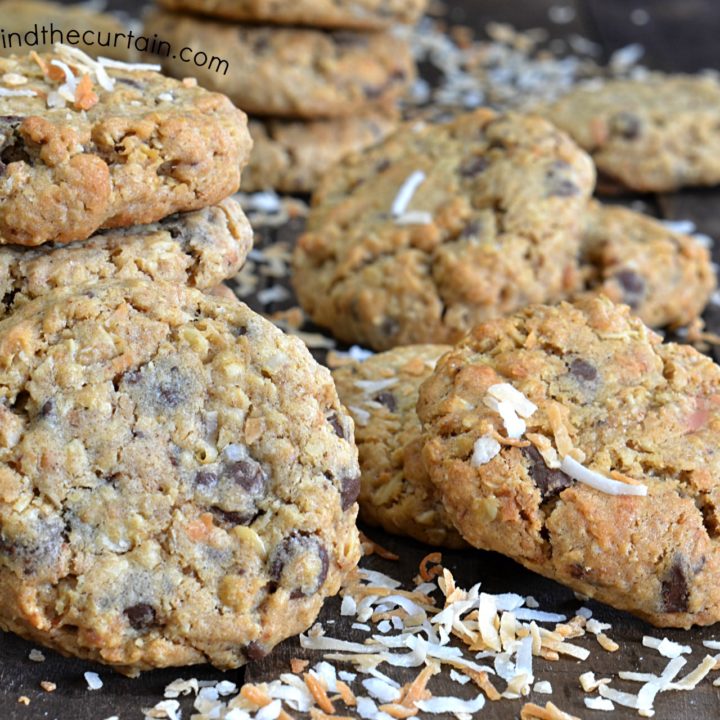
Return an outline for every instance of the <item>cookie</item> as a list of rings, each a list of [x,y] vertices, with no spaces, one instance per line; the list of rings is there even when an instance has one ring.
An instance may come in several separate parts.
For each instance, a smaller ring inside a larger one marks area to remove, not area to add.
[[[482,324],[438,363],[434,373],[421,388],[417,410],[428,438],[422,458],[453,522],[471,545],[503,553],[527,567],[588,596],[636,614],[658,626],[686,627],[720,621],[720,597],[716,591],[720,570],[720,484],[720,458],[716,450],[720,437],[720,367],[688,345],[665,344],[623,305],[615,305],[606,298],[589,298],[574,305],[534,306],[514,315]]]
[[[336,338],[382,350],[403,344],[455,342],[478,321],[508,313],[531,302],[558,300],[576,287],[580,224],[594,181],[592,161],[568,137],[540,118],[515,114],[499,115],[485,108],[440,124],[408,123],[380,144],[360,154],[351,154],[326,174],[314,196],[306,232],[300,239],[294,255],[294,282],[301,305],[315,322],[331,329]]]
[[[679,326],[689,324],[701,315],[717,284],[709,251],[690,236],[673,231],[656,219],[619,206],[605,206],[593,201],[588,210],[583,237],[581,260],[586,281],[592,292],[604,294],[614,301],[628,304],[643,321],[652,327]]]
[[[127,27],[114,16],[106,13],[96,12],[80,4],[67,5],[39,0],[1,0],[0,5],[0,14],[7,47],[0,46],[0,55],[5,56],[25,53],[28,47],[27,41],[37,43],[30,47],[39,52],[52,50],[54,42],[60,37],[75,39],[73,32],[77,33],[77,47],[95,57],[102,56],[123,61],[134,59],[127,45]],[[62,37],[55,32],[51,40],[50,34],[51,24],[53,29],[62,33]],[[43,42],[43,27],[46,31],[44,36],[49,42]],[[15,36],[10,33],[20,33],[19,39]],[[30,33],[26,40],[26,33]]]
[[[422,444],[421,427],[415,411],[420,385],[430,374],[439,358],[452,347],[443,345],[418,345],[396,348],[387,352],[374,355],[363,362],[342,366],[332,372],[339,396],[355,420],[355,437],[359,452],[361,479],[359,502],[361,519],[369,523],[382,526],[386,531],[407,536],[431,545],[454,548],[463,547],[464,543],[449,519],[423,466],[421,456]]]
[[[66,245],[46,245],[39,248],[26,248],[19,246],[0,246],[0,318],[33,299],[57,288],[94,283],[114,278],[160,280],[187,285],[201,289],[210,289],[238,272],[252,246],[252,230],[239,205],[234,200],[226,199],[218,205],[201,210],[172,216],[153,224],[98,232],[88,240]]]
[[[105,67],[74,48],[62,47],[55,54],[0,59],[0,244],[37,245],[48,242],[84,240],[100,228],[122,227],[154,222],[174,212],[194,210],[216,203],[239,189],[241,167],[246,163],[251,147],[245,115],[225,97],[147,70]]]
[[[317,365],[299,339],[287,336],[239,302],[228,302],[182,286],[142,281],[116,281],[54,292],[30,302],[0,323],[0,627],[61,652],[110,664],[130,674],[151,668],[209,662],[220,668],[232,668],[265,655],[276,643],[307,628],[315,619],[326,596],[334,594],[360,555],[355,520],[359,473],[351,420],[340,406],[329,371]]]
[[[274,0],[160,0],[160,5],[170,10],[189,11],[227,19],[249,22],[345,29],[372,30],[386,29],[397,23],[413,24],[418,20],[425,8],[426,0],[297,0],[291,3]]]
[[[194,76],[203,87],[229,95],[236,105],[251,115],[312,119],[327,117],[351,117],[364,112],[371,106],[387,106],[404,94],[414,76],[414,64],[407,42],[390,34],[378,33],[327,32],[310,29],[242,26],[157,11],[146,18],[145,35],[156,34],[176,47],[192,47],[195,52],[204,51],[210,59],[222,48],[222,61],[200,67],[189,64],[180,57],[152,56],[171,75],[178,77]]]
[[[304,122],[276,120],[250,120],[249,127],[254,143],[249,165],[243,171],[241,189],[250,192],[271,189],[286,193],[311,192],[316,186],[325,172],[343,157],[351,152],[360,151],[377,143],[395,129],[398,123],[397,113],[390,112],[382,113],[378,112],[344,119]]]
[[[559,127],[567,132],[592,155],[599,172],[633,190],[644,192],[660,192],[673,191],[685,186],[712,185],[720,183],[720,132],[717,127],[720,117],[720,83],[712,77],[697,75],[670,75],[655,74],[636,80],[610,80],[599,86],[579,87],[545,110],[544,114]]]

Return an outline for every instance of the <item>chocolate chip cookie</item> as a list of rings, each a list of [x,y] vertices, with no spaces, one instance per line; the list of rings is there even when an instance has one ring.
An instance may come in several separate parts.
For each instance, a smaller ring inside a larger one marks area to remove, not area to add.
[[[605,206],[593,201],[589,207],[585,219],[581,258],[586,283],[593,293],[602,293],[614,301],[628,304],[643,321],[652,327],[679,326],[688,324],[701,315],[717,284],[709,251],[690,236],[673,231],[656,219],[619,206]]]
[[[426,0],[295,0],[291,2],[283,2],[276,0],[161,0],[160,4],[168,9],[193,12],[240,21],[346,29],[374,30],[387,28],[396,23],[415,23],[425,9]]]
[[[288,193],[311,192],[328,169],[350,152],[360,151],[377,143],[397,127],[398,119],[396,111],[370,113],[349,118],[306,122],[275,120],[250,120],[249,128],[254,143],[250,162],[243,172],[241,189],[249,192],[270,189]]]
[[[54,291],[27,304],[0,323],[0,627],[62,652],[103,662],[130,673],[149,668],[210,662],[220,668],[233,668],[266,655],[277,642],[308,627],[360,555],[355,521],[359,474],[352,422],[339,403],[329,371],[317,365],[301,342],[284,334],[241,303],[224,301],[193,289],[158,282],[118,281]]]
[[[599,86],[579,87],[542,112],[553,122],[568,133],[592,155],[599,172],[631,189],[644,192],[666,192],[693,185],[713,185],[720,182],[720,82],[711,76],[654,74],[637,80],[610,80]]]
[[[353,417],[361,467],[360,512],[362,519],[369,523],[382,526],[386,531],[411,537],[427,544],[454,548],[463,547],[464,543],[449,519],[426,472],[421,459],[422,441],[420,424],[415,411],[420,384],[429,376],[439,358],[452,347],[443,345],[415,345],[397,348],[373,356],[363,362],[342,366],[333,372],[339,396]]]
[[[178,82],[151,71],[103,66],[75,48],[62,47],[57,53],[0,59],[0,244],[37,245],[48,242],[67,242],[87,239],[95,230],[154,222],[174,212],[195,210],[218,202],[238,189],[241,170],[252,148],[244,114],[225,97],[196,87],[193,82]]]
[[[371,106],[387,106],[404,94],[414,76],[414,65],[407,42],[390,34],[378,33],[328,32],[310,29],[242,26],[157,11],[146,18],[145,35],[156,34],[179,48],[185,46],[204,52],[210,57],[220,54],[227,65],[196,67],[183,61],[181,57],[155,57],[169,74],[179,77],[194,76],[203,87],[227,94],[237,106],[252,115],[313,119],[324,117],[351,117]]]
[[[331,329],[336,338],[381,350],[404,344],[455,342],[477,322],[507,313],[532,302],[559,300],[578,286],[577,260],[581,219],[595,180],[591,159],[564,134],[540,118],[515,114],[499,115],[484,108],[442,124],[409,123],[374,148],[348,156],[325,176],[314,196],[306,233],[300,238],[294,257],[294,282],[301,305],[314,321]]]
[[[688,345],[665,344],[623,305],[615,305],[606,298],[589,298],[572,305],[533,306],[509,317],[481,324],[438,363],[434,373],[421,388],[417,410],[428,438],[423,450],[424,463],[454,523],[470,544],[499,552],[586,595],[641,616],[656,625],[686,627],[720,620],[720,599],[716,591],[720,568],[720,455],[720,367]]]
[[[114,278],[161,280],[183,284],[206,290],[235,275],[241,267],[252,245],[253,232],[238,203],[229,198],[216,205],[202,210],[170,216],[159,223],[98,232],[88,240],[64,245],[46,245],[39,248],[26,248],[19,246],[0,246],[0,318],[34,298],[61,287],[88,284]]]

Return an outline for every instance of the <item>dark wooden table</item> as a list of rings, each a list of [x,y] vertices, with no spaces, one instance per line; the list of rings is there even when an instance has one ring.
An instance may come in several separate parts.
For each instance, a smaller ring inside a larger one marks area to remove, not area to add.
[[[644,64],[656,69],[693,72],[719,66],[720,2],[715,0],[472,0],[449,0],[453,22],[473,26],[480,34],[488,21],[507,21],[519,29],[546,27],[555,38],[575,33],[599,43],[607,59],[613,50],[635,41],[645,46]],[[239,671],[223,674],[209,667],[150,672],[135,680],[124,678],[108,668],[62,657],[45,650],[46,662],[34,663],[27,658],[33,645],[7,634],[1,636],[2,652],[0,663],[0,719],[100,720],[116,715],[123,720],[142,717],[141,708],[151,707],[161,699],[165,685],[179,677],[218,680],[224,677],[237,683],[270,680],[288,669],[289,658],[305,656],[295,639],[285,642],[268,658]],[[536,679],[552,681],[553,696],[533,694],[528,698],[542,704],[549,698],[563,709],[584,718],[605,716],[584,708],[577,678],[580,673],[592,668],[598,677],[641,667],[647,672],[660,671],[667,661],[640,644],[643,634],[664,635],[695,648],[686,670],[692,668],[703,656],[702,639],[720,638],[720,627],[682,631],[658,631],[627,615],[595,603],[588,603],[597,619],[612,623],[610,635],[622,645],[619,651],[613,654],[602,651],[590,636],[576,642],[592,649],[592,660],[582,664],[576,661],[535,662]],[[512,592],[535,595],[543,608],[571,614],[579,605],[572,592],[531,573],[495,554],[465,551],[444,553],[444,562],[464,588],[480,581],[487,592]],[[694,220],[699,230],[720,239],[720,190],[709,189],[643,199],[663,217]],[[656,719],[720,718],[720,690],[706,680],[692,693],[664,693],[656,702]],[[429,548],[370,529],[369,535],[402,558],[397,562],[383,561],[374,556],[362,561],[365,567],[380,569],[407,583],[416,573],[418,563]],[[479,716],[494,719],[517,718],[522,702],[505,700],[487,704]],[[353,639],[349,621],[340,617],[338,600],[328,602],[321,619],[334,618],[333,635]],[[574,17],[567,24],[552,24],[547,13],[552,5],[574,8]],[[101,690],[89,691],[82,674],[87,670],[98,672],[104,683]],[[641,27],[629,21],[631,10],[646,9],[651,20]],[[136,3],[110,0],[109,7],[137,14]],[[58,684],[55,693],[45,693],[38,685],[44,679]],[[637,717],[636,712],[618,707],[611,717],[623,718]],[[443,694],[443,679],[436,676],[430,684],[436,694]],[[717,310],[708,317],[709,326],[717,332],[720,321]],[[260,232],[259,242],[277,239],[277,233]],[[191,702],[183,702],[183,719],[192,715]],[[297,232],[297,226],[281,230],[291,240]],[[20,695],[30,699],[30,705],[18,704]]]

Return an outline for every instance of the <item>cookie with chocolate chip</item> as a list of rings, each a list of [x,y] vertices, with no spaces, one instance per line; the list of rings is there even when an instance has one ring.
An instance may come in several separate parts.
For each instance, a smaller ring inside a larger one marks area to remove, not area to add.
[[[152,668],[210,662],[219,668],[232,668],[267,654],[280,640],[306,629],[360,557],[355,521],[359,474],[352,422],[339,403],[329,371],[317,365],[301,341],[287,336],[238,301],[224,301],[193,289],[158,282],[118,281],[55,291],[26,304],[0,324],[0,626],[61,652],[110,664],[129,674]]]
[[[716,450],[720,437],[720,367],[688,345],[665,344],[623,305],[615,305],[606,298],[587,298],[572,304],[530,307],[515,315],[481,324],[439,362],[432,376],[421,387],[417,410],[427,437],[422,458],[451,518],[466,540],[476,547],[497,551],[583,594],[638,615],[659,626],[686,627],[720,621],[720,601],[715,590],[720,572],[720,459]]]
[[[310,119],[353,116],[371,106],[388,106],[402,96],[409,87],[416,71],[407,41],[389,34],[245,25],[241,26],[156,10],[146,18],[144,33],[150,36],[154,33],[178,47],[192,47],[195,52],[204,52],[212,59],[222,47],[222,60],[204,67],[189,66],[180,56],[156,57],[167,73],[182,78],[192,74],[203,87],[228,95],[236,105],[251,115]]]
[[[254,144],[250,160],[243,172],[241,189],[250,192],[272,189],[288,193],[309,193],[316,187],[325,172],[350,152],[358,152],[379,142],[398,126],[398,112],[389,110],[385,112],[372,112],[348,118],[313,121],[292,121],[273,119],[268,120],[252,119],[249,125]]]
[[[484,108],[438,124],[409,122],[380,144],[364,152],[352,154],[328,172],[315,193],[307,225],[294,254],[294,282],[301,305],[315,322],[331,329],[336,338],[382,350],[403,344],[455,342],[479,321],[511,312],[532,302],[555,302],[579,287],[577,265],[582,217],[595,181],[591,159],[564,134],[540,118],[515,114],[500,115]]]
[[[291,2],[279,2],[275,0],[161,0],[160,4],[169,10],[188,11],[214,17],[253,23],[262,23],[344,29],[375,30],[386,29],[397,23],[413,23],[418,20],[426,5],[426,0],[295,0]]]
[[[592,201],[585,216],[581,255],[582,272],[591,293],[602,293],[614,301],[628,304],[643,321],[652,327],[680,326],[689,324],[701,315],[716,286],[716,279],[708,249],[699,244],[693,237],[670,229],[659,220],[619,206],[605,206]]]
[[[237,274],[252,246],[253,232],[238,202],[227,199],[215,206],[192,212],[173,215],[157,223],[99,232],[87,240],[63,245],[48,244],[38,248],[15,246],[0,246],[0,318],[33,299],[58,288],[116,279],[136,278],[172,282],[206,290]]]
[[[420,384],[430,375],[439,357],[452,348],[444,345],[412,345],[398,348],[372,356],[364,361],[341,366],[333,374],[339,396],[355,421],[355,435],[361,467],[360,512],[362,519],[369,523],[382,526],[386,531],[411,537],[431,545],[455,548],[463,547],[464,543],[448,517],[427,474],[421,459],[422,441],[420,423],[415,411]]]
[[[673,191],[685,186],[714,185],[720,182],[720,130],[717,125],[720,114],[720,82],[711,76],[654,74],[634,80],[608,80],[600,85],[580,86],[541,112],[559,127],[567,132],[586,150],[591,154],[600,174],[630,189],[645,192],[662,192]]]
[[[51,54],[0,58],[0,244],[38,245],[45,243],[84,240],[98,230],[155,222],[174,212],[189,211],[215,204],[239,189],[241,168],[248,160],[251,144],[245,115],[224,96],[197,87],[194,81],[180,82],[143,68],[101,65],[77,49],[63,46]]]

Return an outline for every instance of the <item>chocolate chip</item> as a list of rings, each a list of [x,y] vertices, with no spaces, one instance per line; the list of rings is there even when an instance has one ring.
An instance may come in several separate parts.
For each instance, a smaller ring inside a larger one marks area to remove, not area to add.
[[[159,176],[171,176],[174,171],[179,164],[177,161],[165,161],[157,168],[156,173]]]
[[[633,270],[626,269],[618,272],[614,276],[623,291],[623,301],[633,309],[637,308],[642,301],[645,291],[645,282],[643,278]]]
[[[391,164],[390,159],[384,158],[378,162],[375,167],[375,172],[378,174],[385,172],[389,168]]]
[[[581,380],[589,382],[595,380],[597,377],[597,369],[590,363],[580,358],[575,358],[570,364],[569,369],[572,375]]]
[[[247,328],[243,326],[236,326],[238,327],[234,327],[232,331],[234,336],[239,337],[241,337],[247,335]]]
[[[382,322],[380,326],[381,331],[385,336],[390,337],[396,335],[399,330],[399,325],[398,321],[393,318],[385,318]]]
[[[485,171],[490,163],[486,157],[481,155],[482,156],[476,156],[467,161],[460,166],[459,171],[461,176],[466,178],[475,177]]]
[[[26,149],[21,138],[17,137],[12,142],[12,143],[3,148],[0,154],[0,160],[5,166],[15,162],[21,162],[30,163],[31,159],[29,154]]]
[[[376,395],[374,399],[385,407],[392,412],[396,412],[397,406],[396,399],[392,393],[384,391]]]
[[[465,238],[469,237],[478,236],[482,229],[482,222],[479,220],[471,220],[465,227],[460,234],[460,238]]]
[[[345,439],[344,430],[342,426],[336,413],[334,413],[327,418],[328,422],[332,427],[338,437]]]
[[[42,405],[40,409],[40,414],[42,417],[46,417],[50,415],[54,411],[55,407],[55,401],[51,398]]]
[[[689,587],[682,556],[676,556],[671,566],[661,584],[662,611],[670,613],[681,612],[686,612],[688,609],[689,597]]]
[[[573,480],[569,476],[560,470],[549,468],[539,452],[534,446],[530,445],[522,450],[529,463],[528,472],[533,481],[540,491],[543,500],[556,495],[564,489],[573,485]]]
[[[196,485],[204,490],[210,490],[216,486],[218,482],[218,474],[209,470],[201,470],[196,473],[194,480]]]
[[[125,609],[124,613],[133,629],[138,630],[144,630],[155,624],[156,616],[156,611],[151,605],[144,603],[139,603]]]
[[[128,85],[137,89],[142,89],[142,84],[136,80],[131,78],[123,77],[115,77],[116,80],[122,84]]]
[[[178,367],[171,367],[169,377],[163,377],[159,380],[157,388],[158,397],[165,406],[172,407],[176,407],[184,400],[185,394],[180,385],[181,379]]]
[[[4,294],[1,301],[6,311],[10,311],[14,302],[15,297],[19,291],[18,289],[14,289]],[[0,171],[0,175],[2,174]]]
[[[625,111],[615,114],[610,120],[610,129],[613,134],[618,135],[628,140],[635,140],[641,133],[641,121],[635,114]]]
[[[368,36],[365,34],[350,32],[336,31],[331,34],[336,46],[349,49],[356,48],[365,48],[368,44]]]
[[[216,506],[212,506],[210,509],[211,513],[217,518],[221,525],[228,527],[243,526],[247,526],[251,524],[256,517],[256,513],[244,513],[233,511],[228,511]]]
[[[259,661],[263,659],[267,656],[269,651],[262,647],[259,643],[253,641],[248,644],[245,650],[245,653],[249,659],[255,661]]]
[[[262,53],[266,51],[270,48],[270,44],[269,39],[267,35],[263,35],[256,39],[253,45],[254,52],[258,53]]]
[[[359,495],[360,487],[360,475],[349,475],[342,478],[341,503],[342,511],[347,511],[356,501]]]
[[[225,473],[230,478],[247,492],[256,495],[264,495],[265,493],[268,477],[260,464],[251,459],[241,459],[227,466]]]
[[[329,558],[326,550],[317,537],[294,531],[290,536],[286,537],[276,549],[271,559],[269,567],[269,575],[276,588],[284,584],[290,592],[291,600],[309,596],[319,591],[327,577],[329,566]],[[315,577],[309,584],[304,566],[309,559],[320,564]]]
[[[48,517],[39,517],[29,522],[22,535],[12,536],[0,535],[0,556],[5,556],[1,559],[16,570],[17,574],[40,574],[44,571],[53,572],[56,565],[60,558],[64,541],[65,524],[58,518]]]
[[[177,239],[183,235],[183,229],[178,226],[168,226],[167,229],[172,239]]]
[[[546,173],[546,180],[548,188],[548,196],[571,197],[579,193],[579,189],[575,182],[567,177],[567,173],[571,171],[571,166],[566,162],[562,160],[555,160]]]

